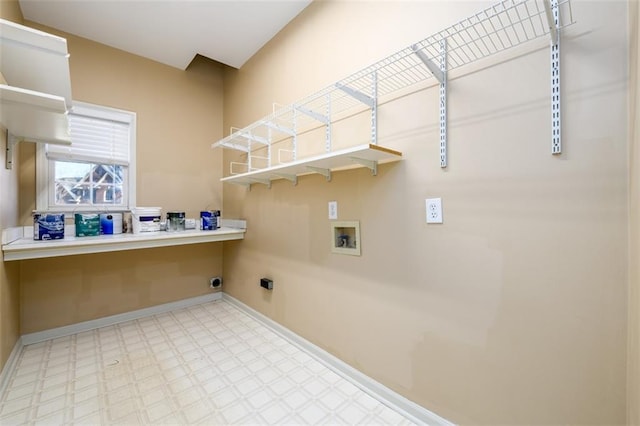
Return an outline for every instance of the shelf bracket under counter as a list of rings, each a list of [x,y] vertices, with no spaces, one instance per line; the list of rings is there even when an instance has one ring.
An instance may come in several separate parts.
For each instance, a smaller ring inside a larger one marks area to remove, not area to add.
[[[33,239],[33,227],[28,226],[5,229],[2,233],[2,248],[4,261],[12,261],[74,255],[141,249],[223,241],[243,240],[246,230],[246,221],[238,220],[222,219],[222,227],[212,231],[189,230],[174,232],[150,232],[135,234],[130,233],[89,237],[77,237],[65,235],[65,238],[57,240],[39,241]]]

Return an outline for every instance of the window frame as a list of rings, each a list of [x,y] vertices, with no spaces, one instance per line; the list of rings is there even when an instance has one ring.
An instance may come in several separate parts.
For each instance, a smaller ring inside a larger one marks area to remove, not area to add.
[[[87,116],[104,119],[128,122],[129,126],[129,165],[124,167],[123,180],[125,180],[126,201],[123,205],[99,204],[59,205],[55,204],[55,169],[52,165],[52,161],[65,161],[46,158],[46,143],[38,144],[36,151],[36,210],[41,211],[70,212],[78,211],[91,212],[109,211],[114,212],[125,212],[136,206],[136,113],[129,111],[88,103],[74,101],[72,110]],[[93,162],[93,164],[108,164],[104,163]]]

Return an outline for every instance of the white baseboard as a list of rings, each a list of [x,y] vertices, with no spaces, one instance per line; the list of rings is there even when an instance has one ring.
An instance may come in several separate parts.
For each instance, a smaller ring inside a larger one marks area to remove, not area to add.
[[[154,306],[133,311],[101,318],[61,327],[23,335],[21,344],[26,345],[87,331],[106,326],[117,324],[123,322],[142,318],[183,308],[213,301],[221,299],[221,292],[216,292],[205,295]]]
[[[400,412],[417,424],[452,426],[452,423],[421,406],[411,401],[352,367],[329,353],[267,317],[251,308],[228,294],[222,293],[222,299],[238,308],[253,318],[257,320],[285,339],[311,355],[330,369],[346,379],[365,392],[392,408]]]
[[[9,380],[16,366],[19,356],[24,345],[21,337],[19,337],[10,355],[0,373],[0,396],[4,394],[6,389],[8,385]]]

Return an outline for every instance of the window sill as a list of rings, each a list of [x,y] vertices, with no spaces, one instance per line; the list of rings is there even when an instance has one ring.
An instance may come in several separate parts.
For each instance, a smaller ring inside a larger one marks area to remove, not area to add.
[[[33,240],[32,227],[14,228],[3,231],[3,243],[2,248],[4,261],[10,261],[107,252],[161,247],[202,243],[236,240],[244,239],[246,228],[225,226],[214,231],[189,230],[177,232],[157,232],[134,234],[103,235],[92,237],[81,237],[67,236],[63,239],[57,240],[41,241]],[[232,221],[233,225],[245,223],[242,221]]]

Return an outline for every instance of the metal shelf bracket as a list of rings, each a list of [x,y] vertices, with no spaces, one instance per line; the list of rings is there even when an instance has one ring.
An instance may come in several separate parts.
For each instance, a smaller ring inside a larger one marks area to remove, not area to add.
[[[284,174],[278,173],[274,175],[287,180],[293,183],[294,186],[296,186],[298,182],[297,176],[296,175]]]
[[[413,51],[429,70],[434,76],[438,81],[439,83],[443,83],[445,78],[439,64],[435,64],[420,48],[416,43],[410,47]]]
[[[374,107],[376,102],[374,98],[366,94],[347,86],[340,83],[335,83],[335,87],[341,90],[362,103],[363,103],[370,108]]]
[[[320,174],[324,176],[328,182],[330,182],[332,177],[331,174],[331,170],[329,169],[322,168],[311,166],[306,166],[307,169],[312,172]]]
[[[245,138],[249,140],[257,142],[266,145],[270,144],[269,143],[269,141],[265,138],[254,135],[248,132],[240,132],[240,135]]]
[[[370,169],[373,176],[377,176],[377,172],[378,162],[374,160],[362,159],[363,158],[353,157],[349,157],[352,161],[366,167]]]
[[[6,134],[6,163],[5,165],[6,169],[11,170],[13,165],[15,147],[20,140],[20,139],[11,134],[7,129]]]
[[[263,121],[263,124],[268,127],[279,132],[286,134],[292,137],[296,135],[295,131],[294,130],[280,125],[270,121]]]
[[[294,109],[312,118],[317,121],[321,122],[324,124],[329,124],[330,120],[329,117],[326,116],[315,111],[305,108],[301,106],[295,106]]]
[[[239,144],[234,143],[226,141],[221,141],[217,143],[220,144],[218,145],[225,147],[240,151],[247,153],[250,152],[248,148]]]
[[[378,73],[374,70],[371,74],[371,89],[372,95],[370,96],[360,91],[341,83],[335,83],[335,87],[360,102],[364,104],[371,109],[371,144],[377,144],[377,110],[378,88]]]
[[[271,187],[271,180],[269,179],[265,179],[251,178],[250,180],[254,183],[259,183],[265,185],[270,189]]]
[[[251,184],[243,182],[232,181],[231,183],[235,184],[236,185],[244,187],[248,190],[250,190]]]

